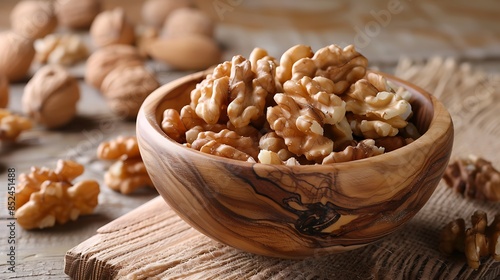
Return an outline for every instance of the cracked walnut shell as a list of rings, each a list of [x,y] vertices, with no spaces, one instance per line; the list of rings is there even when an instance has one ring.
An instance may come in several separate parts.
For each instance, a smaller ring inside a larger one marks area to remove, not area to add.
[[[46,65],[41,68],[26,85],[22,99],[22,106],[25,113],[37,122],[49,128],[57,128],[65,125],[71,121],[76,114],[76,106],[80,96],[80,91],[78,81],[73,77],[69,73],[66,69],[59,65]]]
[[[58,24],[53,5],[51,2],[47,1],[23,0],[25,1],[19,1],[10,14],[10,19],[12,30],[17,33],[27,38],[36,39],[42,38],[51,33],[55,30]]]
[[[121,44],[132,45],[135,40],[135,30],[133,25],[129,21],[123,8],[116,8],[109,11],[105,11],[99,14],[94,20],[90,29],[90,35],[93,42],[98,48],[115,44]]]
[[[98,203],[98,195],[100,191],[98,183],[92,180],[86,180],[73,184],[71,181],[83,172],[83,166],[75,162],[59,160],[57,164],[57,168],[53,170],[43,167],[42,168],[32,167],[30,173],[20,175],[15,195],[17,200],[15,215],[17,221],[23,228],[28,229],[52,227],[57,223],[64,224],[71,220],[74,221],[81,215],[91,214]]]

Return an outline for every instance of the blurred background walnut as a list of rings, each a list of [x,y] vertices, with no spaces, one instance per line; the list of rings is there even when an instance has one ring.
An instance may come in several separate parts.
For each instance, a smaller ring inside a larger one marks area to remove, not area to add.
[[[85,82],[94,87],[100,90],[103,81],[105,78],[112,70],[121,66],[133,66],[144,65],[144,59],[140,55],[138,51],[135,47],[127,45],[111,45],[99,49],[90,55],[86,63],[85,78]]]
[[[441,230],[439,247],[440,251],[448,255],[456,251],[465,253],[469,267],[475,269],[479,268],[482,258],[490,256],[499,262],[500,258],[500,215],[496,215],[494,220],[489,226],[486,213],[478,210],[471,217],[471,228],[465,228],[465,221],[462,219],[456,219],[448,224]]]
[[[24,131],[28,130],[32,128],[32,124],[31,120],[27,119],[27,118],[12,114],[11,112],[5,109],[0,109],[0,141],[15,141],[20,134]]]
[[[21,35],[33,39],[42,38],[55,30],[58,24],[52,2],[46,1],[26,0],[24,1],[19,1],[12,11],[10,17],[10,19],[12,30]]]
[[[132,45],[135,41],[135,31],[134,27],[127,18],[124,9],[119,7],[112,10],[101,12],[94,20],[90,29],[90,36],[95,46],[102,47],[114,44],[127,44]]]
[[[9,100],[9,82],[6,76],[1,74],[0,75],[0,108],[5,108],[8,106]]]
[[[88,29],[91,25],[94,19],[99,13],[101,10],[101,0],[63,0],[59,1],[55,1],[55,9],[59,24],[65,27],[75,29]]]
[[[5,31],[0,34],[0,73],[6,76],[9,81],[18,81],[24,78],[27,74],[30,68],[32,62],[35,55],[35,51],[33,45],[33,41],[22,36],[12,31]]]
[[[141,65],[137,65],[133,66],[121,66],[114,69],[106,76],[101,85],[101,91],[105,98],[108,105],[113,112],[114,113],[122,117],[132,119],[136,117],[140,107],[147,96],[160,86],[154,74]]]
[[[163,27],[161,36],[165,38],[180,36],[184,36],[190,34],[197,34],[212,38],[214,34],[215,24],[213,20],[203,11],[195,8],[186,7],[184,8],[180,8],[172,11],[166,20]]]
[[[37,122],[49,128],[58,128],[70,122],[76,114],[76,106],[80,96],[80,91],[78,81],[70,75],[68,71],[59,65],[46,65],[41,68],[26,85],[22,99],[22,103],[23,111]]]
[[[116,160],[110,167],[104,176],[105,184],[112,189],[123,194],[130,194],[140,188],[147,187],[153,187],[153,184],[148,174],[139,152],[137,140],[136,136],[120,136],[109,141],[102,142],[97,149],[97,158],[105,160]]]
[[[87,58],[89,52],[83,40],[77,34],[50,34],[43,38],[35,41],[34,45],[36,52],[36,60],[42,63],[72,65]]]
[[[143,5],[141,13],[142,17],[142,21],[147,25],[160,29],[166,20],[173,11],[177,9],[190,6],[192,1],[188,0],[146,0]]]
[[[443,178],[448,186],[465,197],[475,199],[494,201],[500,201],[500,172],[494,168],[491,162],[479,157],[472,155],[466,158],[459,158],[449,164],[444,174]]]
[[[16,207],[15,216],[19,225],[25,229],[45,228],[54,226],[56,223],[61,224],[76,220],[81,215],[91,214],[98,203],[98,197],[100,190],[98,183],[92,180],[84,180],[73,185],[72,180],[83,173],[84,167],[76,162],[59,160],[57,164],[57,168],[53,170],[43,167],[42,168],[32,167],[30,173],[20,175],[18,184],[16,188]]]

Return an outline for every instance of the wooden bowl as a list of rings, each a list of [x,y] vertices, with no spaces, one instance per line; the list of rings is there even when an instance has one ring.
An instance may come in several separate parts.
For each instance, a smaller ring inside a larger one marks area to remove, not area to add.
[[[412,95],[411,103],[414,111],[414,123],[423,135],[412,143],[394,151],[366,159],[329,165],[282,166],[243,162],[205,154],[183,146],[167,137],[160,127],[163,111],[167,108],[179,109],[189,102],[190,92],[204,77],[206,73],[200,72],[177,80],[163,86],[150,95],[143,104],[137,119],[137,135],[141,154],[154,184],[163,198],[180,217],[196,229],[215,240],[251,253],[284,258],[303,258],[351,250],[371,243],[395,231],[414,216],[428,200],[441,178],[449,160],[453,139],[453,127],[450,115],[438,100],[414,85],[382,73],[388,80],[405,87]]]

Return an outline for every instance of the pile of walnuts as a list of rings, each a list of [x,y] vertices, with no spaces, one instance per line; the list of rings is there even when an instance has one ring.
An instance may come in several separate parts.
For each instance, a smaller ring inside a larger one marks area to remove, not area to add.
[[[303,164],[326,164],[349,161],[383,154],[387,145],[389,151],[401,147],[419,137],[416,127],[409,122],[412,112],[409,93],[394,87],[381,75],[367,72],[367,59],[350,46],[343,48],[331,45],[313,52],[309,46],[297,45],[286,51],[278,62],[263,49],[255,49],[247,59],[239,55],[217,66],[191,93],[191,102],[179,111],[168,109],[164,111],[162,126],[164,132],[174,140],[194,149],[211,154],[244,161],[290,165]]]

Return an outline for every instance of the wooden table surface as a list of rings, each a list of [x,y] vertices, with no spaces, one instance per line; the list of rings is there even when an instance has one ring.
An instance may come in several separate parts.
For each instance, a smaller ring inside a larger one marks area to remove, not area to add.
[[[22,135],[17,144],[11,145],[0,143],[0,279],[66,279],[63,269],[64,254],[70,249],[95,234],[97,229],[157,196],[154,190],[145,190],[126,196],[112,191],[103,184],[103,174],[109,164],[96,159],[95,151],[100,142],[119,135],[135,135],[135,123],[118,119],[110,113],[98,91],[85,84],[81,78],[81,66],[73,71],[80,76],[81,99],[78,105],[78,116],[71,124],[62,130],[50,131],[38,127]],[[392,14],[392,20],[385,24],[380,23],[380,33],[370,37],[370,42],[363,49],[373,63],[371,67],[378,67],[391,73],[401,55],[424,59],[434,55],[451,56],[461,61],[469,62],[475,67],[490,72],[500,72],[500,21],[498,17],[500,6],[498,1],[484,1],[477,5],[464,1],[441,1],[439,5],[428,1],[412,1],[416,3],[400,0],[404,8],[402,14]],[[27,172],[32,165],[54,167],[58,158],[72,157],[87,166],[83,178],[97,179],[101,184],[101,192],[98,206],[93,214],[81,218],[76,222],[48,229],[29,231],[16,227],[16,273],[11,273],[7,270],[8,224],[6,208],[7,180],[7,168],[15,168],[17,177],[21,172]],[[350,6],[346,0],[336,2],[337,12],[345,14],[346,4],[351,18],[344,18],[344,25],[322,26],[322,33],[310,32],[316,28],[302,27],[292,20],[275,29],[261,29],[238,17],[265,8],[273,12],[273,7],[265,7],[266,1],[254,1],[231,7],[225,18],[215,14],[220,21],[217,37],[226,48],[224,57],[228,58],[237,53],[247,54],[247,50],[257,45],[270,49],[272,55],[277,55],[297,40],[319,45],[331,39],[326,31],[331,27],[336,42],[351,42],[356,30],[363,30],[374,20],[373,15],[387,9],[389,1],[375,1],[368,7]],[[143,0],[104,0],[105,8],[123,5],[135,23],[141,22],[139,13]],[[187,73],[172,71],[167,67],[151,64],[162,84],[182,76]],[[10,11],[17,0],[0,0],[0,29],[8,29]],[[17,112],[21,111],[20,102],[25,83],[11,84],[11,100],[9,108]],[[279,19],[284,13],[277,15],[262,13],[264,20]],[[418,34],[410,32],[402,33],[405,28],[410,29],[419,25]],[[412,20],[406,21],[404,14],[413,16]],[[420,45],[414,40],[418,36],[422,40]],[[471,40],[459,41],[460,35]],[[443,7],[452,4],[454,8],[448,10]],[[291,8],[289,12],[293,14],[297,12]],[[318,0],[318,4],[326,3]]]

